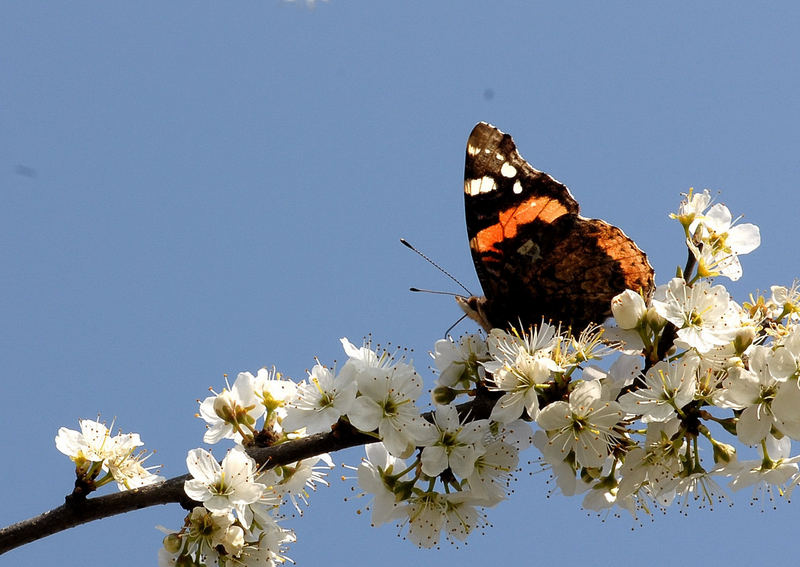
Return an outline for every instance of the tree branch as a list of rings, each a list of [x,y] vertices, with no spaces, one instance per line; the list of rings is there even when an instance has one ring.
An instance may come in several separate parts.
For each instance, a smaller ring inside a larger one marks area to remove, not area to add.
[[[190,475],[182,475],[168,480],[160,484],[93,498],[82,498],[71,495],[67,496],[63,505],[38,516],[7,527],[0,530],[0,554],[15,548],[45,537],[91,521],[152,506],[179,502],[187,510],[199,504],[186,497],[183,487]],[[331,432],[318,434],[272,447],[248,448],[248,452],[259,464],[270,468],[291,463],[327,452],[331,452],[377,441],[375,437],[360,432],[349,426],[343,427],[338,424]]]
[[[184,482],[191,477],[187,474],[169,479],[160,484],[112,494],[90,498],[68,495],[63,505],[33,518],[12,525],[0,530],[0,554],[48,536],[88,522],[152,506],[179,502],[187,511],[200,504],[188,498],[183,490]],[[345,421],[339,421],[330,432],[317,434],[271,447],[248,447],[247,452],[261,466],[267,469],[292,463],[318,455],[379,441],[374,436],[357,430]],[[461,415],[469,414],[469,420],[488,418],[497,397],[480,387],[477,396],[473,401],[457,406]],[[432,420],[432,412],[423,415],[427,420]]]

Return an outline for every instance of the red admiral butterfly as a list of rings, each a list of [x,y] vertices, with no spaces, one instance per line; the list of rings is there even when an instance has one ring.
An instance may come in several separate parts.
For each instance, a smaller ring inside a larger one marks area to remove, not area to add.
[[[653,271],[644,252],[621,230],[601,220],[580,217],[578,204],[567,188],[547,174],[533,168],[518,152],[511,136],[482,121],[476,125],[468,139],[465,170],[465,203],[467,228],[473,260],[485,297],[456,298],[463,310],[486,330],[522,323],[526,327],[545,319],[570,325],[578,331],[591,323],[601,323],[610,315],[611,298],[628,288],[649,295],[654,288]]]

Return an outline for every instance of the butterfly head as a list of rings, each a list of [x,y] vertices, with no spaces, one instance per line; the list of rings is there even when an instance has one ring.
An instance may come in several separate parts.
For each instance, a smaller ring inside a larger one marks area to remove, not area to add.
[[[488,333],[493,327],[489,321],[486,313],[487,299],[483,296],[465,296],[455,295],[456,302],[468,317],[476,322]]]

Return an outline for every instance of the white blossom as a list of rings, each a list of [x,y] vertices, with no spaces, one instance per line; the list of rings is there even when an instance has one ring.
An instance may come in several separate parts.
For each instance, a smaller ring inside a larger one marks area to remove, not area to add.
[[[797,391],[796,384],[789,384],[787,388],[782,388],[782,382],[774,377],[770,372],[770,359],[773,353],[768,347],[754,346],[749,350],[749,368],[732,368],[722,383],[723,389],[713,398],[716,406],[742,410],[736,425],[737,435],[742,442],[749,445],[758,443],[765,439],[773,426],[788,435],[793,436],[800,433],[791,423],[798,415],[797,406],[786,407],[794,402],[793,391]]]
[[[576,461],[583,467],[601,467],[608,456],[611,446],[619,435],[614,428],[622,418],[624,413],[617,402],[602,399],[602,386],[598,380],[580,382],[570,394],[568,402],[557,401],[544,408],[539,414],[537,422],[548,434],[550,444],[558,448],[565,457],[574,450]]]
[[[689,242],[691,250],[698,262],[698,273],[705,277],[724,276],[736,281],[742,276],[742,269],[738,256],[752,251],[760,245],[760,232],[757,226],[749,223],[745,223],[736,225],[728,208],[720,203],[714,205],[699,219],[693,223],[692,238]]]
[[[438,431],[438,439],[424,448],[421,456],[422,472],[431,477],[438,475],[449,467],[453,473],[462,478],[467,478],[472,474],[476,459],[486,451],[482,441],[488,430],[489,422],[485,420],[466,421],[462,423],[454,405],[441,405],[436,408],[434,415],[434,423]]]
[[[491,507],[505,499],[512,478],[512,474],[518,466],[519,460],[519,448],[500,439],[496,439],[487,444],[484,452],[476,460],[471,474],[467,480],[473,496],[482,506]]]
[[[129,490],[162,482],[165,478],[151,472],[159,467],[145,467],[141,464],[149,457],[145,452],[133,453],[137,448],[143,445],[139,435],[135,433],[111,435],[109,429],[99,421],[83,419],[79,421],[81,432],[63,427],[59,429],[55,442],[57,449],[68,456],[74,462],[80,475],[91,474],[91,463],[99,463],[99,469],[107,472],[107,476],[94,482],[97,487],[113,479],[117,483],[119,490]]]
[[[544,323],[530,333],[521,337],[515,336],[498,329],[493,329],[489,336],[488,343],[493,360],[483,365],[492,376],[491,390],[505,392],[494,406],[490,419],[502,423],[509,423],[518,419],[525,413],[533,419],[537,416],[539,409],[537,386],[544,384],[552,379],[552,373],[563,370],[550,355],[560,342],[555,327]]]
[[[380,356],[368,349],[356,349],[343,338],[343,343],[350,357],[340,374],[346,376],[351,372],[358,386],[359,394],[347,415],[353,425],[364,432],[377,430],[381,439],[391,454],[401,458],[407,456],[418,446],[430,444],[437,437],[434,426],[423,419],[414,403],[422,392],[422,381],[411,365],[391,361],[385,356]]]
[[[728,293],[722,285],[712,286],[707,280],[701,280],[690,286],[681,278],[673,278],[668,284],[657,288],[652,303],[658,313],[678,328],[676,344],[685,348],[693,348],[702,353],[707,352],[715,346],[727,344],[733,340],[739,328],[738,309],[731,301]]]
[[[787,436],[779,440],[770,435],[766,439],[766,453],[762,458],[748,461],[734,462],[720,471],[720,473],[731,477],[730,486],[732,490],[737,491],[749,486],[754,486],[754,492],[759,491],[771,493],[773,487],[782,492],[790,481],[798,474],[800,456],[790,457],[791,441]]]
[[[208,397],[200,404],[199,413],[206,423],[208,427],[203,439],[205,443],[214,444],[224,439],[231,439],[241,443],[244,434],[249,434],[254,424],[265,413],[265,408],[256,395],[254,388],[254,376],[248,372],[240,372],[231,389],[225,389],[219,394]]]
[[[371,519],[374,526],[381,525],[388,521],[402,517],[405,513],[403,509],[407,504],[404,498],[405,487],[409,480],[408,474],[404,472],[406,468],[405,462],[391,455],[382,443],[372,443],[365,446],[366,456],[357,469],[358,483],[361,488],[374,497],[370,506],[372,513]]]
[[[680,410],[686,405],[693,400],[697,384],[697,370],[699,366],[699,357],[688,355],[672,363],[662,361],[658,363],[645,374],[645,388],[640,388],[625,394],[619,400],[620,405],[627,413],[635,415],[641,415],[642,422],[647,423],[653,421],[668,421],[674,417],[676,410]]]
[[[220,465],[209,452],[202,449],[194,449],[189,451],[186,462],[189,471],[193,478],[185,481],[184,489],[188,497],[202,503],[209,510],[216,513],[226,513],[254,502],[260,498],[265,489],[263,485],[255,482],[254,475],[256,468],[255,461],[247,455],[242,447],[238,446],[230,450]]]
[[[316,364],[312,369],[307,380],[298,385],[294,396],[286,406],[286,417],[282,419],[281,426],[286,431],[294,431],[304,428],[307,435],[328,431],[338,419],[349,411],[355,401],[357,386],[351,376],[341,377],[335,377],[331,371],[320,364]]]
[[[457,342],[451,338],[441,339],[436,342],[432,356],[439,372],[439,376],[436,382],[437,386],[452,387],[462,381],[473,381],[483,378],[483,367],[478,363],[490,360],[488,348],[485,339],[477,334],[469,334],[460,338]]]
[[[409,501],[409,506],[405,509],[408,514],[408,532],[407,536],[410,541],[419,547],[429,549],[438,544],[441,530],[447,518],[448,502],[444,495],[434,492],[427,492],[416,496]]]

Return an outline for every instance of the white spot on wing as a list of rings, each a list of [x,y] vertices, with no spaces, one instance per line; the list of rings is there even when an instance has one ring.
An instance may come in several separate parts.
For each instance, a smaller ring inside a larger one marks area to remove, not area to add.
[[[497,153],[495,155],[496,159],[501,161],[505,161],[505,157],[501,154]]]
[[[480,153],[481,149],[480,147],[476,146],[468,145],[467,149],[467,153],[470,155],[476,155]]]
[[[514,194],[521,194],[523,190],[523,189],[519,180],[516,180],[513,186],[513,190]]]
[[[504,177],[508,178],[512,178],[517,174],[517,169],[512,165],[508,162],[504,162],[501,168],[501,173]]]
[[[495,180],[491,177],[486,176],[476,179],[465,179],[465,192],[471,196],[475,196],[484,193],[488,193],[495,190],[497,186]]]

